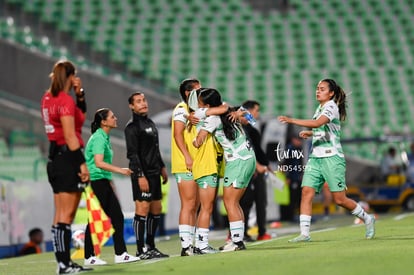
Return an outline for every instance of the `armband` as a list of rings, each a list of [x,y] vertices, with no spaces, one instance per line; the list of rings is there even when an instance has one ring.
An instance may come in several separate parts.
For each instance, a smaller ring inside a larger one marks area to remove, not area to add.
[[[75,166],[79,166],[84,163],[85,163],[85,158],[83,154],[83,153],[80,148],[74,151],[69,150],[68,153],[68,157],[69,155],[70,160]]]

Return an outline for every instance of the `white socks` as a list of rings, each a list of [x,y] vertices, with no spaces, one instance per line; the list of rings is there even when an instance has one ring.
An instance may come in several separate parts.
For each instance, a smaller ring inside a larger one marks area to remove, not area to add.
[[[179,225],[179,235],[181,242],[181,244],[182,248],[186,248],[193,244],[194,228],[194,226],[188,225]]]
[[[357,206],[355,208],[351,213],[364,221],[365,224],[369,224],[371,221],[371,216],[365,212],[365,211],[361,206],[361,205],[357,203]]]
[[[300,215],[299,217],[300,223],[300,227],[301,235],[305,236],[309,236],[310,234],[310,228],[311,220],[311,216],[307,215]]]
[[[196,228],[195,246],[196,247],[200,249],[203,249],[207,247],[208,245],[208,239],[209,229],[207,228]]]
[[[243,241],[244,233],[244,223],[241,219],[240,221],[231,222],[229,223],[230,227],[231,238],[234,243],[238,242]]]

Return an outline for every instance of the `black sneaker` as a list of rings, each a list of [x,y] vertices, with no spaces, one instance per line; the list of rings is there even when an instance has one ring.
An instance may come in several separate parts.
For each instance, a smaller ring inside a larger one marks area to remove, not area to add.
[[[151,254],[150,250],[147,251],[142,253],[138,253],[137,251],[136,256],[140,258],[140,260],[148,260],[154,258],[152,252]]]
[[[192,245],[190,245],[186,248],[182,248],[181,252],[181,256],[191,256],[195,253],[193,253],[193,249]]]
[[[92,268],[84,267],[81,266],[76,263],[72,262],[67,266],[63,266],[65,267],[59,266],[58,269],[57,274],[74,274],[91,271],[93,270]]]
[[[194,250],[194,254],[196,255],[213,254],[220,252],[218,251],[212,247],[210,246],[208,246],[202,249],[198,248],[196,248]]]
[[[151,249],[148,251],[147,252],[151,253],[154,259],[155,258],[166,258],[170,256],[161,252],[156,248],[152,248],[154,249]]]

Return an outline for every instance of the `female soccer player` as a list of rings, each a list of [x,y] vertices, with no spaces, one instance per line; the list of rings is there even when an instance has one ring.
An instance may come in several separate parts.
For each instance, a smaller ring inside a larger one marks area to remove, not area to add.
[[[289,123],[304,127],[312,128],[312,130],[300,131],[299,136],[306,139],[313,136],[312,145],[312,150],[307,164],[305,170],[302,183],[302,196],[300,208],[300,226],[301,234],[297,237],[288,241],[294,243],[311,241],[310,230],[312,208],[312,202],[316,192],[319,193],[326,181],[332,194],[333,201],[338,205],[347,209],[354,215],[364,220],[366,227],[366,239],[372,239],[375,234],[375,220],[374,216],[367,214],[362,207],[353,200],[348,198],[346,195],[345,172],[346,168],[345,160],[340,141],[340,121],[344,121],[346,117],[346,110],[345,106],[346,96],[342,88],[332,79],[323,79],[318,83],[316,91],[316,98],[319,104],[313,117],[311,120],[298,119],[285,116],[279,116],[278,120],[283,123]]]
[[[193,143],[195,147],[200,148],[208,139],[209,135],[213,135],[223,148],[225,161],[224,186],[223,198],[230,225],[231,241],[219,249],[225,252],[230,251],[242,250],[246,247],[243,242],[244,230],[244,220],[243,211],[240,206],[239,202],[244,193],[255,170],[256,166],[256,160],[254,152],[239,124],[231,122],[229,116],[229,110],[220,116],[213,115],[206,117]],[[209,88],[201,91],[199,97],[199,107],[206,112],[206,108],[222,106],[223,105],[219,91]]]
[[[190,145],[196,134],[196,127],[189,127],[188,117],[189,113],[188,98],[192,90],[196,90],[202,87],[198,79],[185,79],[180,85],[179,89],[182,101],[176,105],[172,115],[171,162],[171,171],[177,182],[181,205],[179,216],[179,234],[181,242],[181,256],[189,256],[193,254],[193,239],[196,221],[196,213],[199,203],[197,185],[192,175],[193,160],[197,149]]]

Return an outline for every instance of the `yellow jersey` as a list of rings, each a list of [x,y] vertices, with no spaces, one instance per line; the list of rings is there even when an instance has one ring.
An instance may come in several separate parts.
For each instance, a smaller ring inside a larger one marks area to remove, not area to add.
[[[216,147],[214,143],[213,136],[209,133],[204,143],[199,147],[196,155],[193,162],[193,168],[192,170],[194,179],[196,180],[202,177],[218,173],[217,156],[217,152]]]
[[[174,137],[174,133],[175,129],[174,124],[175,121],[180,121],[186,125],[189,123],[187,118],[189,114],[188,107],[185,102],[180,102],[175,108],[172,115],[171,132],[171,174],[180,173],[184,173],[188,172],[186,165],[184,156],[181,151],[178,147],[175,141]],[[196,136],[196,127],[192,126],[184,129],[183,135],[185,144],[190,155],[194,160],[197,150],[192,144],[192,142]]]

